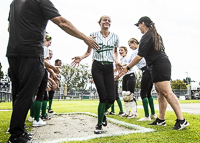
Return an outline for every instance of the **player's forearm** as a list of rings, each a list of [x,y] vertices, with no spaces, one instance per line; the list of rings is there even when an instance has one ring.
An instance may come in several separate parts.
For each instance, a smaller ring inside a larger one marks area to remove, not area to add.
[[[89,46],[85,54],[81,56],[81,59],[83,59],[87,57],[91,54],[91,48]]]
[[[137,55],[130,63],[130,64],[127,66],[131,68],[137,64],[137,63],[143,58]]]
[[[57,17],[50,20],[59,26],[59,27],[67,33],[75,37],[80,39],[85,40],[86,36],[73,26],[73,24],[61,16]]]
[[[54,75],[54,73],[52,69],[50,68],[46,68],[50,74],[50,75]]]
[[[50,64],[45,60],[44,61],[45,67],[47,68],[54,69],[55,67]]]
[[[118,54],[116,50],[114,53],[114,60],[117,65],[119,63],[118,58]]]

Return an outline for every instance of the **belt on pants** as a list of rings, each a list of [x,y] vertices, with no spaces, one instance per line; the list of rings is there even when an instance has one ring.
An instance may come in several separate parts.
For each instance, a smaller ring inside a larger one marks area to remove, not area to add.
[[[141,69],[141,70],[145,70],[149,68],[150,67],[146,66],[142,68]]]
[[[102,65],[110,65],[113,64],[113,62],[109,62],[109,61],[97,61],[98,62],[101,63]],[[96,60],[95,60],[96,61]]]

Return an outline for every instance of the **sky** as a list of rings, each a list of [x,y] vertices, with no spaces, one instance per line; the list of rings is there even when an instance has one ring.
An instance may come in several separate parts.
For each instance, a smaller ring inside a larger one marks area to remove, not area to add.
[[[132,50],[128,46],[128,40],[133,37],[139,40],[141,39],[142,35],[139,29],[134,24],[143,16],[148,16],[155,24],[157,31],[163,38],[165,48],[172,65],[172,80],[180,79],[182,80],[188,76],[193,80],[200,82],[200,68],[199,64],[200,58],[200,19],[200,7],[199,9],[200,1],[198,0],[140,0],[103,0],[99,1],[95,0],[51,0],[62,16],[68,20],[79,30],[86,35],[88,35],[93,32],[100,31],[100,27],[98,23],[99,18],[104,15],[107,15],[111,17],[111,26],[109,30],[118,35],[120,42],[120,46],[126,46],[130,55]],[[65,63],[71,64],[73,57],[83,55],[87,49],[87,45],[81,40],[71,36],[63,31],[56,25],[49,21],[46,30],[52,37],[52,44],[49,48],[53,50],[54,57],[53,55],[52,63],[57,59],[61,59]],[[0,62],[2,63],[4,74],[9,67],[6,56],[5,58],[9,35],[7,31],[8,23],[8,16],[10,4],[13,0],[6,0],[0,7],[0,18],[1,22],[0,31]],[[92,60],[92,55],[82,60],[81,64],[87,63],[91,66]]]

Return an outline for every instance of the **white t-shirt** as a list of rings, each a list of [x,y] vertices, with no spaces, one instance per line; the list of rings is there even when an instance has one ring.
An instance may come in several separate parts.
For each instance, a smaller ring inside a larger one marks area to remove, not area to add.
[[[130,62],[130,57],[126,55],[126,56],[121,58],[120,60],[120,64],[124,65],[125,63],[127,67]],[[136,72],[135,71],[133,68],[133,66],[126,74],[126,75],[132,73]]]
[[[48,47],[44,46],[44,59],[48,58],[49,56],[49,51]]]

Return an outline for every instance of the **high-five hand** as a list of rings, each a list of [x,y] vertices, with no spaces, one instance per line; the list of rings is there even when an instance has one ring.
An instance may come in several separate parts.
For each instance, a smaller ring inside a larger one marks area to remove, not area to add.
[[[95,50],[98,50],[99,49],[99,45],[95,42],[94,38],[97,38],[95,37],[86,37],[84,40],[85,43],[90,47]]]
[[[71,59],[74,60],[71,64],[72,67],[76,67],[77,63],[78,65],[79,66],[80,61],[81,63],[82,58],[79,56],[77,56]]]

